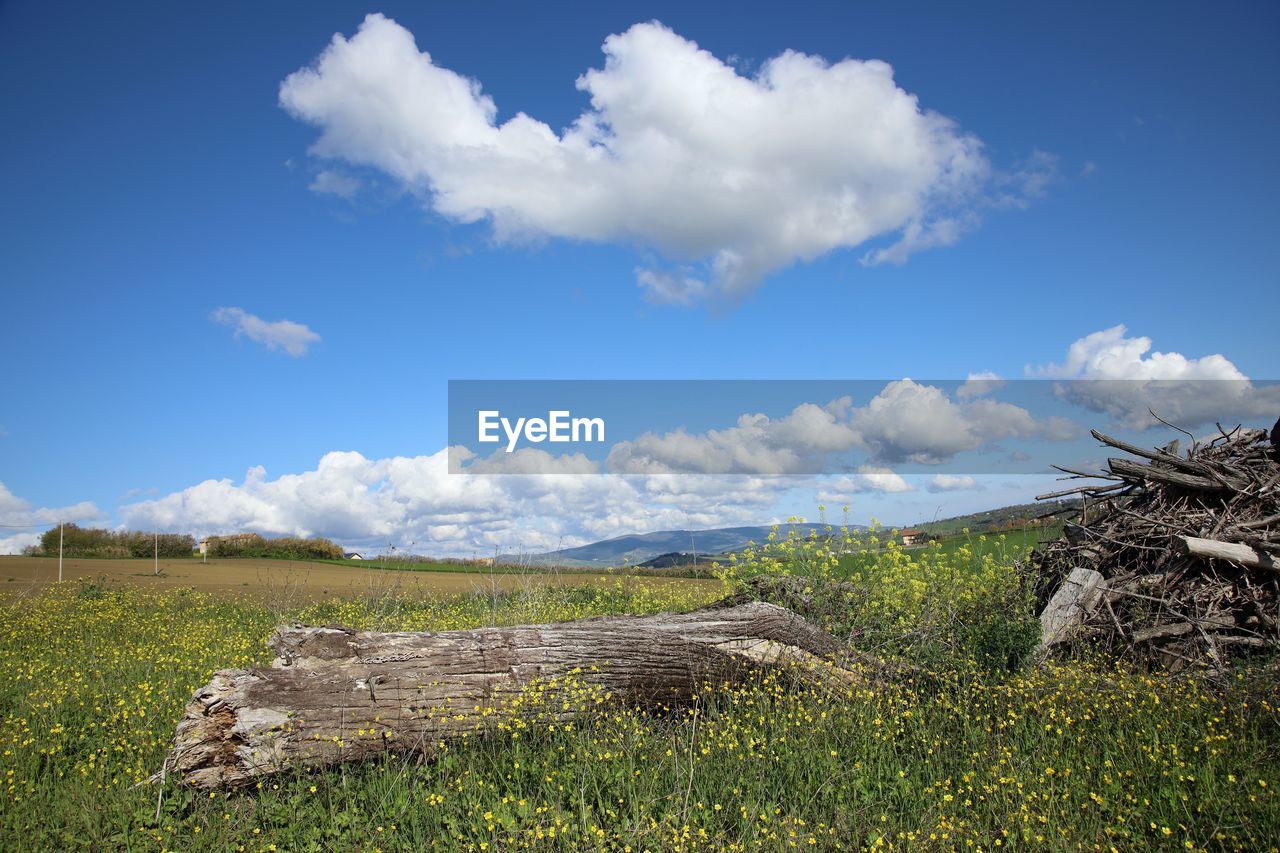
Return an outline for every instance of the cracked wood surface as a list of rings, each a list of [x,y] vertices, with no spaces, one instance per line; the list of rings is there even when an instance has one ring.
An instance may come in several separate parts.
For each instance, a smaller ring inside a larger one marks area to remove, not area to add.
[[[436,632],[361,632],[332,627],[281,626],[268,644],[277,656],[268,669],[219,671],[189,702],[177,729],[171,763],[185,783],[202,788],[242,785],[283,770],[367,759],[390,752],[429,754],[442,742],[479,731],[488,720],[509,713],[509,704],[534,684],[573,677],[614,701],[658,709],[688,703],[706,681],[740,679],[752,672],[783,666],[832,669],[828,662],[839,646],[832,637],[787,609],[758,601],[734,606],[714,606],[687,613],[632,617],[598,617],[565,623]]]

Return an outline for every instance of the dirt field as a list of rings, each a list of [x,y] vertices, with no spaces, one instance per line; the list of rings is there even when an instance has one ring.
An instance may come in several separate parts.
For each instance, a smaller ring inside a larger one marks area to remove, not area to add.
[[[351,567],[328,564],[259,559],[218,559],[203,563],[197,559],[160,560],[161,576],[155,576],[153,560],[64,559],[63,581],[89,580],[111,585],[131,584],[159,589],[190,588],[206,591],[276,596],[287,589],[291,598],[312,599],[389,592],[415,597],[450,596],[498,590],[506,591],[537,584],[567,586],[642,582],[651,588],[671,584],[715,585],[716,581],[570,573],[510,574],[380,570],[372,566]],[[0,556],[0,596],[36,591],[58,580],[58,560],[54,558]]]

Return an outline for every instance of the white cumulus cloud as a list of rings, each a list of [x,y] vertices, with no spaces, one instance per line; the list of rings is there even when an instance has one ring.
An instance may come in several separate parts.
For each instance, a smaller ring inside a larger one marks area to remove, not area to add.
[[[822,503],[851,503],[854,495],[867,493],[886,494],[896,494],[914,491],[914,487],[903,477],[887,468],[867,465],[859,466],[857,474],[834,478],[824,482],[817,495],[818,501]]]
[[[476,474],[561,475],[594,475],[600,473],[600,465],[580,453],[556,455],[537,448],[524,447],[509,453],[504,450],[499,450],[486,457],[479,458],[466,448],[460,446],[450,448],[450,464],[455,471]]]
[[[311,151],[316,157],[377,169],[424,198],[437,213],[460,223],[490,221],[498,240],[550,237],[628,243],[657,251],[674,269],[641,269],[637,280],[650,300],[688,303],[708,293],[739,296],[776,269],[879,239],[897,242],[865,255],[865,263],[900,262],[914,250],[952,244],[975,225],[983,207],[1006,206],[1043,192],[1053,159],[1039,152],[1011,174],[1001,175],[988,163],[979,140],[896,84],[892,67],[883,61],[846,59],[836,62],[789,50],[765,62],[749,77],[659,23],[642,23],[604,39],[604,67],[587,70],[576,82],[591,104],[560,132],[522,111],[500,122],[498,106],[477,81],[436,63],[408,30],[380,14],[370,14],[350,39],[338,33],[313,64],[288,76],[280,86],[279,102],[291,115],[321,130]]]
[[[1242,380],[1247,377],[1220,353],[1191,359],[1177,352],[1151,352],[1153,341],[1147,336],[1130,337],[1123,323],[1079,338],[1069,346],[1065,362],[1029,369],[1033,375],[1062,378],[1145,380]]]
[[[321,336],[305,325],[288,320],[267,321],[238,307],[221,307],[212,312],[211,320],[234,329],[236,338],[243,336],[265,346],[268,350],[284,352],[295,358],[305,355],[310,347],[321,340]]]
[[[960,399],[970,399],[984,396],[1004,386],[1006,382],[997,374],[991,371],[984,371],[968,374],[966,381],[957,389],[956,396]]]
[[[1065,442],[1083,434],[1078,424],[1061,416],[1036,417],[1024,407],[987,398],[972,399],[979,384],[986,393],[998,387],[1002,381],[981,376],[962,385],[953,401],[941,388],[907,379],[890,382],[863,406],[855,406],[848,396],[823,405],[803,403],[783,418],[773,418],[761,413],[741,414],[733,426],[694,433],[679,429],[664,433],[646,433],[612,446],[604,468],[615,473],[689,473],[714,475],[799,476],[831,472],[844,463],[837,455],[860,450],[871,464],[898,463],[944,464],[962,452],[984,449],[1004,439],[1042,439]]]
[[[860,445],[876,458],[890,463],[907,461],[925,464],[939,464],[964,451],[976,450],[991,442],[1011,438],[1045,438],[1051,440],[1067,440],[1079,434],[1079,428],[1069,420],[1057,416],[1038,419],[1022,407],[989,399],[955,403],[939,388],[905,379],[890,383],[865,406],[854,411],[850,424],[858,435]]]
[[[251,531],[272,535],[324,535],[351,546],[374,547],[412,543],[419,553],[459,554],[550,550],[635,531],[714,527],[758,522],[789,485],[774,479],[682,476],[581,476],[572,457],[564,468],[537,457],[541,451],[523,454],[513,465],[526,476],[474,476],[463,473],[473,461],[454,455],[452,474],[448,449],[426,456],[371,459],[353,451],[326,453],[313,470],[270,478],[261,467],[250,468],[242,481],[208,480],[169,495],[124,506],[118,510],[126,528],[188,530],[199,535]]]
[[[1060,395],[1095,412],[1106,413],[1123,426],[1138,430],[1159,424],[1151,413],[1188,428],[1220,421],[1226,423],[1256,417],[1273,418],[1280,413],[1280,386],[1257,387],[1229,360],[1219,353],[1192,358],[1177,352],[1152,351],[1153,341],[1147,336],[1129,336],[1126,325],[1120,324],[1076,339],[1068,348],[1064,362],[1026,368],[1027,375],[1065,380],[1059,387]]]
[[[60,523],[76,523],[99,520],[102,515],[93,502],[84,501],[63,507],[32,507],[28,501],[13,494],[4,483],[0,481],[0,555],[20,554],[25,547],[36,544],[44,530]]]
[[[619,441],[611,449],[604,468],[615,473],[676,473],[799,476],[830,472],[845,463],[837,455],[860,450],[870,463],[944,464],[960,453],[988,448],[1005,439],[1040,439],[1064,441],[1079,437],[1083,431],[1075,422],[1060,416],[1037,417],[1021,406],[988,398],[973,399],[975,385],[983,385],[986,393],[1000,386],[1000,380],[980,377],[962,385],[953,401],[941,388],[907,379],[890,382],[863,406],[855,406],[848,396],[823,405],[803,403],[783,418],[773,418],[761,413],[741,414],[733,426],[693,433],[681,428],[665,433],[646,433],[634,439]]]
[[[612,447],[606,461],[607,471],[626,474],[665,473],[792,475],[820,473],[825,467],[827,455],[854,448],[857,438],[847,421],[848,397],[823,406],[809,403],[801,404],[785,417],[774,419],[760,413],[742,414],[733,427],[692,434],[682,429],[662,434],[646,433],[633,440],[620,441]]]
[[[963,490],[972,490],[979,487],[975,477],[963,475],[939,474],[932,477],[926,487],[927,491],[932,493]]]

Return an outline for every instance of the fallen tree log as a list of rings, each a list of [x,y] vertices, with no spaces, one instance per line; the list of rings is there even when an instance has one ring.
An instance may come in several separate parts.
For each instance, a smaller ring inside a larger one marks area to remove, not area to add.
[[[842,674],[829,663],[839,644],[828,634],[786,609],[759,601],[731,606],[715,606],[688,613],[633,617],[600,617],[556,624],[439,632],[373,633],[330,627],[281,627],[268,644],[278,657],[268,669],[222,670],[194,694],[177,729],[170,765],[186,784],[201,788],[242,785],[287,769],[324,766],[392,753],[430,754],[442,742],[471,734],[512,712],[531,686],[571,682],[589,686],[596,698],[660,709],[689,703],[706,682],[736,681],[761,670],[795,666]],[[553,717],[572,717],[578,709],[556,702]]]

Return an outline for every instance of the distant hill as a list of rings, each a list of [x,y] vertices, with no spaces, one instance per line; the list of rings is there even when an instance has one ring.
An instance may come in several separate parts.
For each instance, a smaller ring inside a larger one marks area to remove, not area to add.
[[[972,533],[978,534],[1029,526],[1037,519],[1057,510],[1061,510],[1058,520],[1069,519],[1082,503],[1077,499],[1069,500],[1048,501],[1002,507],[950,518],[916,523],[912,526],[931,534],[950,535],[958,533],[967,528]]]
[[[660,567],[693,562],[692,554],[702,557],[743,550],[751,542],[761,543],[766,540],[774,526],[760,525],[702,530],[671,530],[640,534],[630,534],[577,547],[530,555],[498,555],[497,562],[603,568],[626,564],[636,566],[653,561]],[[917,523],[911,526],[932,534],[952,535],[967,527],[973,534],[1027,527],[1038,517],[1057,509],[1067,509],[1079,505],[1078,501],[1054,501],[1010,506],[952,518]],[[828,525],[818,523],[779,524],[780,536],[793,528],[799,536],[808,536],[811,529],[822,533]]]
[[[763,525],[702,530],[675,530],[626,535],[582,546],[528,556],[520,558],[514,555],[501,555],[498,561],[573,566],[618,566],[625,562],[631,565],[638,565],[661,555],[677,553],[708,555],[742,550],[751,542],[762,543],[773,529],[773,525]],[[810,530],[823,531],[827,525],[816,523],[780,524],[780,537],[793,528],[798,535],[807,536]]]
[[[637,565],[637,568],[656,569],[664,569],[695,566],[711,567],[724,562],[728,559],[723,554],[717,555],[694,554],[689,552],[670,552],[658,556]]]

